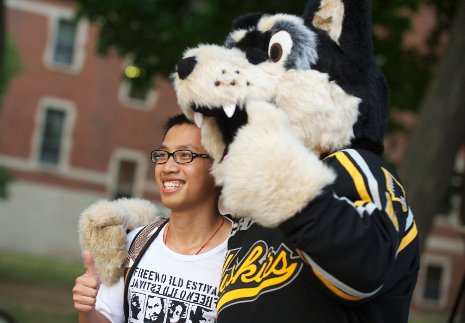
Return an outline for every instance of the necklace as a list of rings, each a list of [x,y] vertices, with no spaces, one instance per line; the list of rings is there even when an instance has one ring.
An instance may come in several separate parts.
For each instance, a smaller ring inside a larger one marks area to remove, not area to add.
[[[222,220],[220,224],[213,234],[212,235],[200,248],[195,254],[196,255],[198,255],[204,248],[212,238],[216,235],[223,225],[225,221],[224,217],[222,217]],[[169,224],[167,225],[164,241],[165,246],[168,238],[169,230]]]

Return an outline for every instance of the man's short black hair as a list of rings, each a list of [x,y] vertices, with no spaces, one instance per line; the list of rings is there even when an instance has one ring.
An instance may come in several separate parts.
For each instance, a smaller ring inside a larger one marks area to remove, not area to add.
[[[194,123],[190,120],[183,114],[179,114],[174,116],[173,116],[166,120],[163,127],[163,138],[165,137],[167,133],[173,126],[185,124],[194,125]]]

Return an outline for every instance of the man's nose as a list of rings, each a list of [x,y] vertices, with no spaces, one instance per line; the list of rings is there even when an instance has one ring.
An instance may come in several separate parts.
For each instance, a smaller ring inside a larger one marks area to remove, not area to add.
[[[180,167],[174,162],[172,162],[168,161],[168,162],[162,165],[161,173],[166,175],[167,174],[175,174],[179,173],[180,169]]]
[[[188,57],[179,61],[177,65],[177,71],[179,78],[183,80],[187,78],[192,72],[194,69],[197,62],[195,57]]]
[[[179,169],[178,164],[174,159],[174,155],[172,155],[168,157],[167,161],[163,164],[165,172],[166,171],[172,171],[174,169]]]

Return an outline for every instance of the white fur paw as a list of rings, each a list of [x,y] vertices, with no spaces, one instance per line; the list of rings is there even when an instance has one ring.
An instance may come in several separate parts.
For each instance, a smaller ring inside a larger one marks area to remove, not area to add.
[[[273,227],[278,225],[296,214],[320,193],[323,188],[334,181],[335,176],[332,170],[322,163],[314,153],[308,151],[288,124],[284,113],[272,105],[259,103],[250,106],[252,113],[249,118],[249,123],[239,130],[229,149],[228,159],[223,162],[224,183],[222,193],[225,209],[230,211],[238,217],[248,217],[252,218],[265,227]]]
[[[248,124],[246,126],[250,126],[257,127],[257,130],[266,131],[284,131],[284,130],[292,132],[290,125],[289,119],[286,113],[282,109],[271,103],[264,101],[250,101],[247,105]]]
[[[154,205],[147,201],[139,199],[122,199],[114,201],[102,200],[95,203],[82,212],[79,222],[79,237],[81,249],[90,251],[94,258],[96,269],[100,277],[101,281],[108,285],[114,284],[123,274],[124,270],[124,266],[128,258],[127,245],[127,231],[153,222],[157,217],[157,211]]]

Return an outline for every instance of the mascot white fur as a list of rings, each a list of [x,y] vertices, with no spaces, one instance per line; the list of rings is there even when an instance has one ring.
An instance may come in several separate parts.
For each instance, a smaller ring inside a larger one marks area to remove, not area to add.
[[[285,319],[291,322],[407,322],[410,302],[418,271],[418,246],[416,226],[401,183],[394,169],[382,159],[383,139],[388,113],[388,92],[384,77],[377,65],[372,52],[371,11],[369,0],[310,0],[302,17],[284,14],[271,15],[251,14],[237,18],[224,46],[200,45],[185,52],[173,76],[175,88],[182,111],[202,129],[202,143],[215,160],[212,172],[218,185],[222,187],[224,207],[240,220],[230,239],[218,301],[218,322],[280,322]]]

